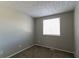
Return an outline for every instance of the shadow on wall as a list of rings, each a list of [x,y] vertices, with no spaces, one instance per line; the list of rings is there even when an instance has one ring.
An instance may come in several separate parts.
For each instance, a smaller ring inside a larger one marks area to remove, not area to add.
[[[74,33],[72,32],[74,32],[73,28],[74,30],[73,23],[73,18],[74,20],[73,15],[73,11],[68,11],[70,12],[67,12],[55,15],[48,16],[44,17],[36,18],[35,23],[35,27],[36,29],[35,33],[36,37],[35,35],[36,43],[36,44],[48,47],[61,49],[64,50],[71,52],[74,52]],[[58,25],[58,27],[57,29],[56,27],[52,27],[52,24],[51,26],[50,21],[49,24],[48,24],[46,23],[48,22],[44,23],[47,24],[45,25],[43,23],[43,21],[47,20],[48,21],[51,19],[55,19],[56,18],[60,18],[60,22],[58,22],[57,24],[59,23],[60,25],[61,26]],[[55,28],[56,31],[59,30],[59,31],[58,34],[60,31],[60,36],[53,35],[49,35],[49,32],[46,32],[48,31],[50,31],[51,34],[52,32],[53,28],[54,30]],[[46,33],[46,35],[43,35],[44,29],[45,30],[47,31],[45,31]],[[44,26],[47,28],[45,29],[44,28]],[[50,24],[50,27],[49,25],[48,27],[48,25]],[[60,30],[58,29],[58,28],[60,28]],[[51,29],[52,29],[51,31],[50,29]]]

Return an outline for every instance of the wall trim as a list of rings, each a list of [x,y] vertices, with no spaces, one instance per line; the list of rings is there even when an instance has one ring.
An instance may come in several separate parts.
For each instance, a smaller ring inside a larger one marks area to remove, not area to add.
[[[45,47],[50,49],[51,50],[55,49],[61,51],[69,53],[74,54],[74,52],[67,51],[67,50],[60,49],[58,48],[50,47],[43,45],[36,44],[34,45]]]
[[[6,57],[7,58],[9,58],[23,51],[32,47],[33,46],[35,45],[30,45],[32,46],[29,46],[23,49],[12,54]]]
[[[25,50],[30,48],[35,45],[48,48],[52,50],[54,49],[59,50],[65,52],[74,54],[74,52],[72,52],[65,50],[57,48],[45,46],[45,45],[34,44],[34,45],[29,46],[21,50],[10,55],[5,58],[9,58]]]

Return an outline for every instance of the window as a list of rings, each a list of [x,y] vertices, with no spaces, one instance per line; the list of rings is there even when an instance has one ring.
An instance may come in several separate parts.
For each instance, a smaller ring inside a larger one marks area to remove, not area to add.
[[[55,19],[51,19],[43,20],[43,35],[53,35],[60,36],[60,18],[53,18]]]

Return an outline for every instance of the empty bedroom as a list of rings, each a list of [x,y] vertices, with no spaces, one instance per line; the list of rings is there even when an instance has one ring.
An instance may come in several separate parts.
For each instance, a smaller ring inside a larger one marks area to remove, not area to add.
[[[0,58],[78,58],[79,56],[79,1],[0,1]]]

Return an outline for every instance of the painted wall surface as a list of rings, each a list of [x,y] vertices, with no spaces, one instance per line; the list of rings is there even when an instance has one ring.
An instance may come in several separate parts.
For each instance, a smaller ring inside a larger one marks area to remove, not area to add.
[[[74,28],[75,36],[75,56],[79,58],[79,3],[78,1],[75,9],[74,17],[75,15],[74,19],[74,23],[75,29]]]
[[[18,12],[15,10],[8,8],[6,8],[0,7],[0,57],[6,57],[21,50],[30,46],[33,45],[33,30],[34,32],[33,27],[34,27],[33,24],[34,23],[32,18],[29,16],[22,13]]]
[[[36,42],[35,43],[39,45],[45,46],[50,48],[54,48],[52,47],[64,50],[71,52],[74,52],[74,37],[73,33],[74,35],[73,31],[74,32],[73,28],[74,30],[73,23],[73,11],[69,12],[63,13],[56,15],[48,16],[46,17],[36,18],[35,23],[35,40]],[[43,35],[43,20],[45,19],[58,18],[56,17],[60,17],[60,27],[61,35],[59,36],[55,36],[51,35],[53,36],[47,35]]]

